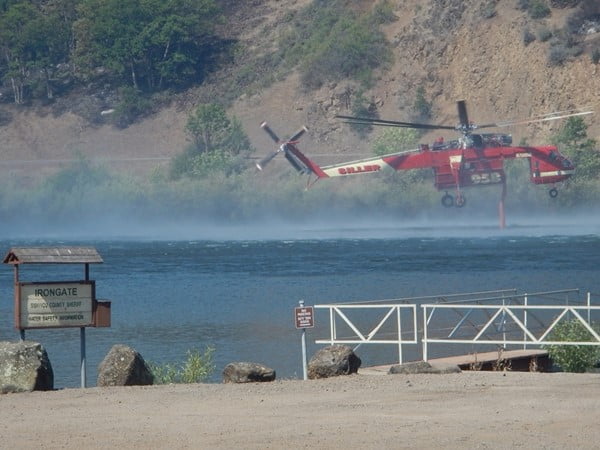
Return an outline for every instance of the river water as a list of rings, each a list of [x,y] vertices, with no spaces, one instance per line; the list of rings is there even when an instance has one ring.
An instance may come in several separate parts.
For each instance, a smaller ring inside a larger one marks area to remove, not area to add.
[[[5,252],[15,246],[46,246],[87,245],[96,247],[105,263],[91,266],[90,278],[96,281],[97,298],[112,300],[112,324],[111,328],[87,329],[87,353],[88,385],[95,385],[97,367],[113,344],[126,344],[138,350],[145,359],[158,363],[183,361],[188,350],[214,347],[216,371],[211,381],[219,381],[222,368],[230,361],[256,361],[275,368],[279,378],[298,378],[302,376],[300,333],[295,328],[293,311],[301,299],[310,304],[387,299],[513,288],[526,292],[579,288],[583,292],[600,292],[600,226],[522,226],[500,231],[493,227],[468,227],[451,231],[433,227],[304,228],[284,236],[271,237],[231,230],[209,238],[168,240],[159,237],[131,238],[47,238],[40,240],[17,238],[0,241]],[[57,388],[80,386],[79,329],[56,329],[52,330],[27,330],[26,338],[44,343],[52,363]],[[16,340],[19,335],[13,324],[13,272],[7,264],[0,272],[0,340]],[[80,280],[84,276],[82,266],[31,266],[22,266],[20,281]],[[324,310],[316,310],[316,327],[307,331],[309,358],[319,347],[314,341],[328,336],[328,319]],[[391,354],[361,347],[359,355],[365,364],[382,364],[388,362]]]

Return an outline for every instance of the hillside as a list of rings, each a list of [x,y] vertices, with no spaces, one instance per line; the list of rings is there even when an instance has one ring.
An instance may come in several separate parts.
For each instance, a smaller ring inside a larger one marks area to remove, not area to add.
[[[366,94],[377,107],[380,117],[409,121],[417,87],[422,85],[432,106],[432,122],[453,124],[457,121],[455,101],[462,99],[467,100],[471,120],[477,123],[518,118],[578,107],[587,107],[600,111],[600,65],[594,64],[587,53],[561,66],[548,65],[548,42],[534,41],[526,46],[523,41],[524,28],[561,27],[571,11],[567,9],[553,9],[550,19],[533,20],[512,1],[496,2],[494,17],[485,18],[481,10],[491,2],[472,0],[431,0],[425,1],[407,0],[393,3],[396,20],[384,27],[386,36],[393,45],[394,65],[378,75],[376,83]],[[34,180],[77,155],[103,161],[109,166],[133,173],[146,174],[182,150],[187,142],[184,127],[189,111],[199,102],[211,100],[241,61],[237,62],[214,76],[210,83],[174,98],[170,105],[148,118],[125,129],[118,129],[111,125],[93,126],[72,112],[57,113],[45,108],[25,109],[3,103],[0,107],[13,118],[9,124],[0,127],[0,139],[3,144],[0,172]],[[259,156],[272,150],[273,144],[258,126],[265,119],[281,135],[289,134],[305,123],[311,131],[302,141],[302,148],[312,154],[323,155],[319,161],[329,162],[339,154],[356,155],[370,153],[368,141],[359,140],[347,127],[334,119],[335,114],[348,113],[347,100],[358,91],[356,83],[349,81],[329,84],[316,91],[303,91],[296,71],[265,89],[241,95],[229,111],[240,119]],[[308,4],[310,0],[252,0],[232,12],[231,22],[223,33],[244,45],[244,59],[256,57],[276,45],[278,36],[286,25],[284,16]],[[522,137],[533,143],[543,144],[557,124],[548,123],[504,130],[513,134],[517,143]],[[600,138],[600,121],[592,115],[589,132],[591,137]],[[585,46],[600,46],[600,32],[586,35]],[[360,5],[365,8],[373,7],[374,0],[361,0]]]

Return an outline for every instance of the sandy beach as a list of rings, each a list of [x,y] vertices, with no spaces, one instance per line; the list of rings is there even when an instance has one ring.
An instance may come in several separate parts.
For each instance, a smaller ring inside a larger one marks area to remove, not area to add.
[[[0,395],[0,448],[59,448],[63,449],[100,448],[243,448],[247,449],[270,448],[512,448],[598,448],[600,440],[600,374],[492,372],[464,372],[450,375],[358,375],[310,381],[286,380],[269,383],[236,385],[206,384],[108,388],[68,389],[55,391]]]

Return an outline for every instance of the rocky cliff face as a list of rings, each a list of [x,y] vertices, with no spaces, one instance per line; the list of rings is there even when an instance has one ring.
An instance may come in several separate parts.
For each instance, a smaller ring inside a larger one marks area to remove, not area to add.
[[[385,33],[393,45],[394,63],[390,69],[378,75],[377,82],[366,94],[377,108],[382,118],[410,120],[417,87],[424,86],[426,98],[432,103],[432,122],[456,124],[456,100],[467,100],[471,120],[478,123],[519,118],[577,107],[589,107],[599,112],[588,120],[590,137],[600,137],[600,66],[591,61],[589,49],[600,47],[600,32],[593,32],[585,36],[586,53],[561,66],[553,66],[548,63],[549,42],[534,41],[525,46],[523,35],[525,28],[535,32],[543,27],[550,29],[563,26],[572,9],[553,9],[551,18],[535,21],[516,7],[516,1],[493,2],[477,0],[406,0],[393,3],[397,20],[385,26]],[[117,130],[108,125],[91,127],[82,119],[72,114],[53,115],[9,108],[14,120],[10,124],[0,127],[3,161],[38,160],[46,163],[4,163],[0,168],[33,177],[51,170],[59,164],[49,160],[68,159],[77,153],[109,162],[111,166],[145,173],[183,149],[186,143],[184,127],[189,111],[197,101],[203,101],[215,94],[214,87],[202,89],[185,100],[125,130]],[[241,121],[260,155],[272,150],[272,143],[258,126],[266,119],[279,134],[287,135],[306,123],[311,132],[302,140],[302,147],[314,154],[325,153],[331,158],[370,153],[369,141],[360,140],[333,117],[338,113],[349,113],[348,104],[358,87],[353,81],[327,85],[316,91],[306,92],[301,89],[298,75],[294,73],[264,90],[240,97],[230,109]],[[236,26],[230,27],[229,33],[246,44],[251,53],[259,54],[277,42],[277,35],[285,25],[283,18],[290,10],[304,7],[310,0],[255,0],[236,11]],[[543,144],[558,123],[546,123],[502,130],[513,134],[516,142],[525,137],[530,143]],[[361,2],[363,7],[373,6],[374,1]],[[489,8],[496,12],[490,17]]]

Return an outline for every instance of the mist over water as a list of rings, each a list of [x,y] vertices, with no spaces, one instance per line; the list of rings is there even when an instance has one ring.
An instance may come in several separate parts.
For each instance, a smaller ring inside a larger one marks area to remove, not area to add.
[[[380,239],[422,237],[470,237],[567,235],[572,236],[600,233],[600,210],[568,210],[550,213],[546,212],[516,213],[507,212],[506,229],[500,229],[498,217],[494,213],[485,215],[478,211],[458,211],[439,208],[427,211],[416,216],[404,217],[389,211],[360,210],[343,212],[337,211],[318,210],[300,217],[287,217],[274,210],[259,217],[243,218],[212,217],[201,214],[178,215],[146,214],[140,217],[133,212],[121,211],[104,213],[92,217],[78,216],[62,218],[26,217],[15,220],[9,218],[0,225],[0,235],[10,239],[91,240],[121,239],[128,240],[211,240],[222,241],[235,240],[326,239]]]
[[[300,357],[300,336],[293,324],[293,309],[301,298],[309,304],[387,299],[513,288],[526,292],[573,288],[600,293],[600,215],[591,211],[559,215],[508,215],[506,230],[499,230],[496,216],[476,217],[471,212],[441,211],[406,220],[391,214],[327,214],[327,210],[302,219],[281,217],[274,213],[262,220],[218,220],[199,217],[137,218],[125,211],[91,220],[42,221],[3,228],[5,253],[13,246],[91,245],[97,248],[105,262],[91,267],[91,278],[97,281],[97,297],[112,300],[112,327],[105,329],[87,329],[88,385],[95,385],[96,368],[111,346],[118,343],[133,346],[145,359],[160,363],[182,361],[188,349],[214,346],[217,371],[211,381],[219,382],[221,370],[228,362],[246,360],[261,362],[276,369],[279,377],[300,377],[302,373]],[[55,372],[55,387],[75,387],[79,385],[79,329],[27,330],[27,338],[42,342],[47,349]],[[19,336],[13,325],[13,272],[7,265],[0,275],[0,340],[15,340]],[[81,266],[31,266],[22,268],[21,281],[81,280]],[[365,365],[393,362],[395,355],[394,348],[361,348],[359,353]],[[317,310],[317,328],[308,331],[310,357],[318,348],[313,340],[328,337],[328,319],[323,311]]]

